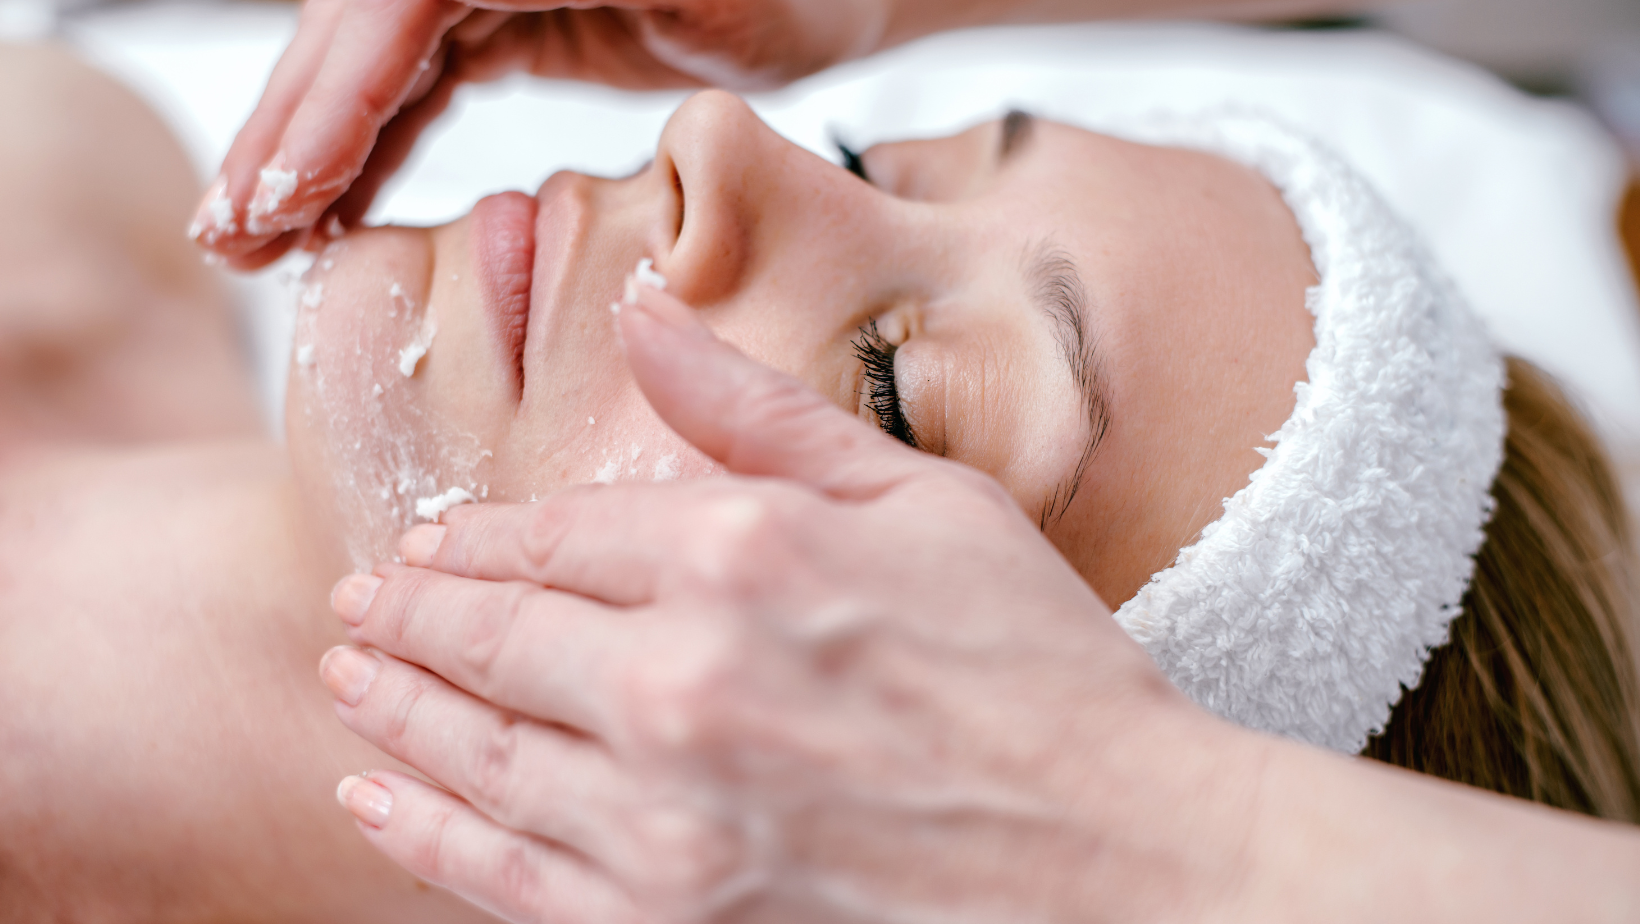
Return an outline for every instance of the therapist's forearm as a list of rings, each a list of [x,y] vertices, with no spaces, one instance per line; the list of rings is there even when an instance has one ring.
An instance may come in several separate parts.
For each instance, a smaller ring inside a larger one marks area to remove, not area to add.
[[[1249,920],[1442,922],[1462,919],[1501,922],[1629,922],[1640,920],[1640,828],[1604,822],[1416,774],[1363,759],[1341,757],[1285,743],[1274,745],[1264,773],[1258,821],[1247,851],[1248,877],[1237,901]]]
[[[1049,23],[1112,19],[1192,17],[1243,21],[1349,13],[1380,5],[1383,0],[893,0],[880,47],[887,47],[944,30],[1002,23]]]

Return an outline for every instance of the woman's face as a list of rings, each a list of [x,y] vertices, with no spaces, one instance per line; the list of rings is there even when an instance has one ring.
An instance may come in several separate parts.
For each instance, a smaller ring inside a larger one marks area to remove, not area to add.
[[[631,380],[608,307],[643,256],[719,336],[902,438],[995,475],[1112,606],[1126,600],[1206,524],[1263,460],[1255,451],[1288,417],[1314,335],[1303,292],[1315,279],[1307,248],[1280,196],[1254,171],[1205,154],[1143,146],[1017,115],[943,139],[879,145],[863,154],[864,179],[776,136],[735,96],[710,91],[693,97],[669,120],[650,167],[622,180],[557,173],[532,197],[510,192],[482,200],[464,219],[433,229],[383,228],[352,233],[319,256],[300,310],[288,402],[289,439],[309,502],[336,511],[356,567],[391,556],[398,532],[434,511],[452,488],[486,500],[527,500],[573,482],[701,476],[715,467],[658,421]]]

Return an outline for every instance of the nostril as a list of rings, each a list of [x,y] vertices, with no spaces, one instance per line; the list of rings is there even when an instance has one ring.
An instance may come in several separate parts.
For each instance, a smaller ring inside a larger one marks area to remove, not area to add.
[[[687,203],[684,186],[681,174],[676,167],[675,162],[669,162],[671,167],[671,180],[676,199],[674,241],[681,239],[685,224],[687,209]]]

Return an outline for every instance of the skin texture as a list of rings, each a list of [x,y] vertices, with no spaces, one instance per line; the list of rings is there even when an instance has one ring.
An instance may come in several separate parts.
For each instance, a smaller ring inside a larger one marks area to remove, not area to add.
[[[897,347],[894,372],[906,418],[925,449],[993,475],[1107,601],[1124,602],[1205,525],[1263,461],[1254,449],[1287,418],[1313,339],[1302,292],[1315,278],[1297,228],[1275,191],[1254,172],[1207,155],[1134,145],[1048,122],[1025,123],[1003,159],[1001,122],[944,139],[880,145],[864,155],[870,184],[773,134],[734,96],[705,91],[682,106],[665,129],[650,168],[621,181],[558,173],[529,202],[514,194],[482,201],[469,218],[432,230],[393,229],[358,232],[323,253],[313,278],[324,300],[298,317],[298,344],[312,347],[313,365],[293,365],[288,402],[290,446],[313,503],[344,510],[356,566],[391,556],[396,536],[415,521],[411,501],[457,486],[492,500],[527,500],[576,482],[709,473],[715,466],[661,423],[626,372],[607,308],[638,258],[647,256],[708,327],[755,358],[796,376],[844,409],[873,420],[854,347],[868,322]],[[1045,255],[1076,271],[1085,304],[1079,310],[1109,421],[1094,453],[1083,458],[1095,428],[1065,357],[1063,330],[1036,301],[1043,284],[1032,272]],[[411,378],[398,371],[401,353],[432,317],[438,333]],[[422,445],[411,474],[436,473],[410,493],[399,493],[406,445]],[[534,245],[504,270],[491,257],[533,227]],[[521,347],[502,303],[521,305],[527,287],[529,312]]]
[[[1097,854],[1145,855],[1184,831],[1161,826],[1103,839],[1130,807],[1078,800],[1087,775],[1120,777],[1138,768],[1072,743],[1113,739],[1157,741],[1194,794],[1191,813],[1245,826],[1253,792],[1238,775],[1219,782],[1210,744],[1223,734],[1183,700],[1006,493],[971,468],[908,450],[795,381],[750,362],[714,338],[683,304],[649,290],[620,317],[633,367],[662,417],[735,476],[668,485],[628,484],[566,490],[536,505],[472,508],[453,513],[447,541],[429,526],[406,541],[407,560],[461,575],[516,582],[503,586],[399,566],[343,582],[335,599],[355,641],[423,663],[431,674],[379,653],[339,648],[323,665],[344,722],[528,837],[498,827],[455,800],[399,775],[373,775],[347,792],[353,806],[391,786],[393,804],[365,833],[395,859],[517,921],[678,921],[1065,920],[1068,908],[1103,906],[1110,919],[1182,919],[1231,895],[1231,866],[1207,863],[1187,870],[1198,890],[1169,898],[1139,887],[1151,875],[1125,863],[1088,864]],[[1123,707],[1083,718],[1074,704],[1119,701]],[[894,548],[898,569],[873,567],[881,548]],[[943,510],[937,532],[912,513]],[[526,536],[523,544],[483,542],[483,535]],[[927,601],[909,617],[898,602]]]
[[[51,394],[97,395],[0,421],[0,699],[23,705],[0,716],[0,786],[19,797],[0,800],[0,903],[15,920],[475,921],[483,915],[391,863],[360,837],[334,801],[335,780],[364,767],[402,767],[337,722],[312,665],[345,635],[325,608],[325,589],[350,568],[346,532],[330,514],[338,474],[328,412],[304,417],[321,376],[368,402],[375,381],[396,404],[379,418],[421,450],[460,433],[481,432],[491,453],[476,470],[501,498],[593,478],[618,448],[622,478],[651,477],[668,454],[681,476],[720,467],[655,416],[630,377],[606,307],[639,254],[665,255],[674,290],[700,300],[699,316],[755,353],[808,376],[860,418],[859,365],[849,346],[867,317],[880,316],[882,330],[955,370],[980,355],[1006,362],[1011,411],[973,404],[974,433],[911,409],[920,429],[977,460],[1005,422],[1016,445],[1008,476],[1024,497],[1058,458],[1037,450],[1057,422],[1084,422],[1048,319],[1024,297],[1017,254],[981,266],[965,248],[981,229],[940,237],[944,224],[978,221],[994,195],[1044,195],[1006,182],[1031,172],[1033,144],[1086,144],[1085,191],[1140,151],[1049,125],[1001,171],[988,167],[999,136],[995,125],[952,140],[872,150],[866,159],[899,193],[880,190],[774,137],[728,96],[697,99],[669,129],[654,171],[619,184],[563,174],[546,190],[584,236],[538,234],[550,266],[561,256],[582,270],[565,279],[534,271],[526,377],[481,304],[508,292],[509,265],[467,234],[491,208],[519,204],[517,194],[483,205],[477,218],[433,232],[389,228],[342,241],[300,317],[315,363],[293,368],[291,455],[260,438],[246,374],[213,279],[164,228],[193,194],[177,147],[130,96],[53,49],[5,56],[10,86],[38,88],[9,98],[17,146],[16,239],[58,241],[59,277],[88,287],[71,305],[108,333],[29,339],[71,316],[14,293],[64,291],[23,264],[2,282],[11,351],[51,342],[61,363],[10,366],[0,404],[43,407]],[[848,274],[841,268],[866,256],[839,215],[872,213],[871,248],[915,232],[929,247],[895,247],[900,273]],[[1180,183],[1212,171],[1255,206],[1276,201],[1256,177],[1210,160],[1156,151]],[[100,186],[73,177],[115,172],[97,125],[120,126],[119,165],[155,181]],[[433,309],[439,330],[410,378],[399,372],[399,351]],[[724,157],[751,151],[765,163],[762,174]],[[854,304],[831,308],[814,290],[830,286]],[[1290,400],[1290,380],[1272,387],[1276,418]],[[1255,209],[1230,237],[1257,230],[1268,213]],[[108,407],[146,408],[154,417],[115,419]],[[1278,213],[1268,232],[1288,244],[1289,220]],[[1012,494],[991,489],[992,509],[1013,510]],[[925,376],[899,375],[909,403]],[[117,381],[105,377],[113,356],[128,357]],[[1294,308],[1303,280],[1294,279],[1283,308]],[[1019,228],[1019,247],[1043,230]],[[811,257],[783,268],[781,253]],[[925,319],[918,333],[895,317]],[[1094,285],[1095,254],[1082,267]],[[631,444],[645,449],[634,472]]]
[[[333,603],[360,648],[333,649],[321,667],[347,725],[422,768],[445,789],[390,772],[346,780],[341,791],[367,837],[390,856],[517,921],[1264,921],[1629,920],[1640,908],[1640,837],[1634,830],[1233,729],[1184,701],[989,479],[890,442],[798,382],[756,364],[714,338],[682,303],[645,289],[620,322],[635,376],[665,421],[736,475],[675,485],[625,485],[568,490],[536,505],[469,508],[404,536],[406,563],[340,583]],[[888,552],[904,561],[894,572],[874,565]]]
[[[809,391],[721,351],[703,355],[699,336],[634,354],[659,413],[724,466],[762,476],[749,489],[754,508],[788,518],[746,517],[746,484],[721,480],[654,495],[605,493],[644,501],[643,517],[588,515],[599,523],[654,525],[646,546],[609,533],[603,539],[668,558],[680,545],[670,528],[706,526],[713,538],[689,564],[695,602],[726,602],[706,639],[772,644],[785,661],[822,669],[751,679],[810,683],[808,707],[841,704],[827,695],[848,644],[819,652],[760,633],[745,604],[785,597],[775,564],[809,523],[833,593],[911,549],[916,580],[893,580],[870,595],[881,604],[899,591],[977,605],[954,633],[947,624],[962,611],[853,605],[878,644],[862,649],[925,665],[976,640],[1005,642],[1021,670],[970,691],[930,674],[909,688],[940,722],[978,721],[1009,742],[1042,741],[1044,713],[1016,718],[998,706],[1032,702],[1018,679],[1051,677],[1035,694],[1100,693],[1050,729],[1051,759],[967,749],[995,779],[1026,787],[1048,767],[1072,767],[1038,795],[1069,802],[1056,832],[1036,812],[1017,825],[953,824],[944,882],[831,866],[921,907],[975,898],[1004,920],[1087,918],[1128,908],[1200,907],[1210,898],[1227,919],[1338,919],[1340,908],[1382,918],[1633,919],[1633,835],[1280,745],[1207,721],[1155,683],[1097,606],[1004,493],[973,471],[896,448]],[[343,567],[295,490],[278,449],[232,435],[254,421],[228,418],[224,433],[109,448],[97,418],[62,412],[55,435],[7,424],[0,475],[0,698],[15,705],[0,720],[0,841],[0,904],[9,920],[465,920],[475,915],[385,864],[353,838],[327,790],[338,772],[386,761],[333,723],[304,665],[341,631],[322,614],[322,582]],[[479,547],[500,528],[405,551],[525,577],[505,545]],[[848,488],[898,477],[920,490],[908,511],[893,508],[864,530],[836,502],[864,500]],[[381,778],[399,795],[391,826],[453,819],[448,798],[391,772]],[[210,377],[150,340],[137,368],[187,371],[201,390],[233,396],[243,377]],[[735,405],[748,432],[691,428],[679,411],[704,396]],[[805,861],[823,861],[859,816],[817,812]],[[708,649],[681,663],[706,668],[639,691],[711,692],[691,681],[732,676]],[[849,784],[875,768],[826,753],[809,778]],[[426,861],[455,826],[413,828],[403,846]],[[131,375],[120,384],[138,405],[178,394]],[[58,53],[22,75],[66,77],[76,69]],[[1084,901],[1064,873],[1112,885]],[[559,900],[596,897],[585,879],[560,884]],[[916,741],[942,754],[954,739],[928,729]],[[579,574],[579,586],[609,594],[609,575]],[[982,680],[984,657],[944,665]],[[22,216],[49,235],[54,208]],[[808,440],[786,439],[776,425],[796,419]],[[31,379],[7,384],[8,397],[31,396]],[[61,112],[96,112],[90,92]],[[1033,846],[1028,878],[1020,872],[1018,847]],[[642,321],[626,321],[628,348],[642,337]],[[939,760],[932,769],[959,777],[964,764]],[[711,700],[683,696],[683,718]],[[101,267],[89,262],[72,270],[93,280]],[[151,303],[131,298],[120,303],[140,315]],[[1047,905],[1067,897],[1078,903],[1064,914]],[[979,578],[973,594],[950,576]],[[603,679],[644,679],[616,668]],[[129,160],[153,153],[127,144]]]

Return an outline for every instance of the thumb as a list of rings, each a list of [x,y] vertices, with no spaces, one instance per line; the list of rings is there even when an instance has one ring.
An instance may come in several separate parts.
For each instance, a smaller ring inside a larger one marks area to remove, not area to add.
[[[849,414],[797,379],[756,362],[715,337],[688,306],[660,290],[639,285],[635,302],[624,305],[618,320],[628,359],[638,385],[661,419],[692,444],[737,474],[791,478],[834,496],[855,499],[874,497],[937,464],[935,460],[895,441],[857,417]]]

